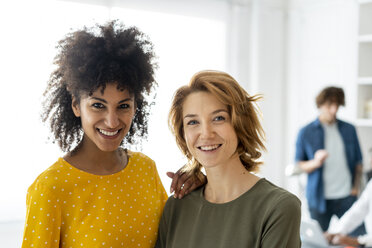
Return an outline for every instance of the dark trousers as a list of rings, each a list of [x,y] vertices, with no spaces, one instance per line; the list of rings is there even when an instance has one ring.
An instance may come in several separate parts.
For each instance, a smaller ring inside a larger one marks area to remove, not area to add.
[[[314,219],[318,221],[323,231],[324,232],[328,230],[329,224],[332,216],[335,215],[339,218],[350,208],[357,199],[355,196],[347,196],[349,197],[339,199],[327,200],[326,201],[326,212],[324,213],[320,213],[316,210],[314,209],[310,209],[310,214],[312,219]],[[366,233],[364,223],[358,227],[351,233],[349,235],[353,236],[357,236],[362,235]]]

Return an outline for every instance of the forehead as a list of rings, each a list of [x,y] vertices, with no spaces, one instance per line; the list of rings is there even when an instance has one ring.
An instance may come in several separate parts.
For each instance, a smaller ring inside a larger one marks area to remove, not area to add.
[[[338,108],[339,104],[337,101],[333,101],[329,100],[325,102],[320,106],[328,107],[333,106],[337,106]]]
[[[219,110],[228,110],[227,106],[223,103],[215,96],[212,93],[208,92],[200,91],[198,92],[194,92],[187,96],[184,102],[182,107],[183,111],[183,116],[189,114],[209,114],[218,109]]]
[[[128,89],[122,88],[118,88],[118,84],[114,83],[109,83],[104,86],[102,86],[93,91],[89,96],[97,97],[112,98],[120,97],[124,97],[129,98],[127,97],[132,97],[132,95]]]

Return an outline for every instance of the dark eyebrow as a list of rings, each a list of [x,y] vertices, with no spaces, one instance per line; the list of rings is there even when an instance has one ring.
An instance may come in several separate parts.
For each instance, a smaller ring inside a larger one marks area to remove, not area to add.
[[[221,112],[225,112],[228,113],[228,111],[224,109],[218,109],[214,111],[211,113],[213,115]],[[186,115],[185,115],[183,119],[188,118],[192,118],[198,116],[195,114],[188,114]]]
[[[108,102],[104,99],[97,97],[92,96],[91,99],[97,100],[102,102],[106,103]],[[125,99],[124,99],[118,102],[120,103],[117,104],[120,104],[124,102],[130,101],[134,101],[133,100],[132,98],[127,98]]]

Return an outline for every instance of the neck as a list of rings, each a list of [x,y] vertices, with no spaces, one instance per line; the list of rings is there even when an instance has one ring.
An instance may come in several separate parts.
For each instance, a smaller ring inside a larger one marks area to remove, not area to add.
[[[329,125],[334,123],[336,122],[336,118],[332,119],[328,119],[323,116],[324,115],[319,115],[319,120],[321,123]]]
[[[100,150],[95,144],[92,144],[83,138],[81,142],[74,151],[68,154],[64,158],[65,160],[75,167],[82,170],[93,174],[104,175],[112,174],[117,172],[121,170],[126,166],[127,162],[127,157],[126,153],[123,149],[119,148],[114,151],[110,151],[108,152]]]
[[[205,188],[204,195],[206,200],[215,203],[223,203],[231,201],[237,198],[244,193],[254,186],[254,185],[260,178],[247,171],[239,159],[237,160],[231,161],[231,163],[224,165],[218,166],[211,168],[206,168],[206,171],[208,182]]]

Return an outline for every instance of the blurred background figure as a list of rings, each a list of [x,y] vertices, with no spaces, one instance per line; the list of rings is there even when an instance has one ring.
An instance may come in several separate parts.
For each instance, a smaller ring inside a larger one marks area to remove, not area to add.
[[[345,105],[345,96],[342,88],[334,87],[327,87],[320,92],[316,98],[316,105],[319,110],[319,114],[317,119],[303,127],[299,132],[296,144],[296,161],[299,167],[308,174],[306,190],[306,195],[311,218],[317,220],[324,232],[328,229],[329,223],[333,215],[335,215],[340,218],[351,206],[356,201],[360,188],[360,183],[362,168],[362,156],[356,131],[353,125],[337,119],[337,114],[339,107]],[[361,233],[364,227],[361,227]]]
[[[342,217],[339,221],[333,222],[330,227],[326,236],[331,244],[336,245],[360,246],[367,247],[372,247],[372,181],[370,180],[365,189],[360,197],[346,213]],[[357,236],[358,237],[349,236],[347,234],[351,232],[361,224],[364,222],[366,227],[366,234]]]

